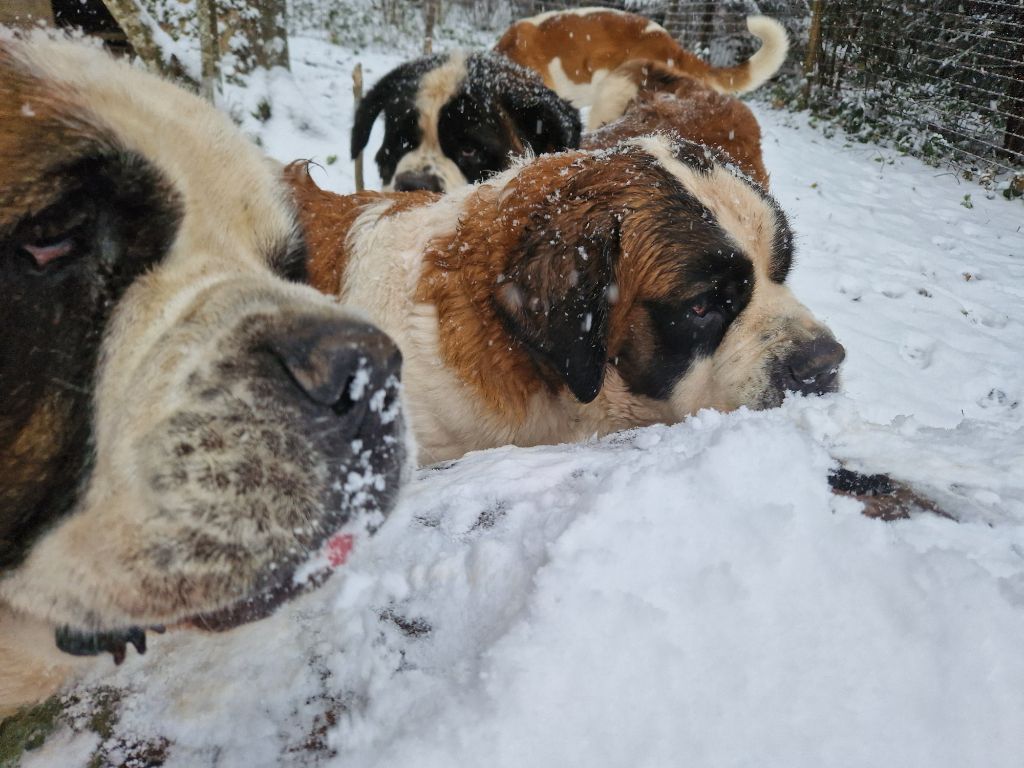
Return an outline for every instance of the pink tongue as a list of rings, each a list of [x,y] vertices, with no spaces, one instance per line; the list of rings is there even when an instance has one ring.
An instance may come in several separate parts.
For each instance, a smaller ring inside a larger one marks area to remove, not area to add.
[[[354,546],[354,535],[350,533],[338,534],[328,540],[325,549],[329,564],[333,569],[345,564]]]
[[[67,239],[55,244],[43,246],[31,245],[23,245],[24,250],[30,254],[35,260],[38,266],[42,267],[53,261],[62,257],[71,252],[73,244],[71,240]]]

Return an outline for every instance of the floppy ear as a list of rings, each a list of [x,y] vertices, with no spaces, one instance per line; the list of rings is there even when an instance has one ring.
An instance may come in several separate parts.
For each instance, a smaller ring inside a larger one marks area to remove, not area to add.
[[[408,108],[412,108],[416,88],[421,76],[438,62],[440,56],[430,56],[407,62],[395,68],[377,82],[361,100],[354,116],[350,146],[351,158],[355,159],[368,143],[373,125],[377,117],[390,101],[399,101],[405,96],[408,102]]]
[[[494,59],[504,59],[496,65],[502,71],[497,81],[500,85],[500,98],[502,106],[510,116],[522,141],[529,144],[535,154],[555,152],[579,147],[581,128],[579,111],[546,86],[537,74],[495,54]]]
[[[374,122],[384,106],[386,95],[390,87],[387,83],[389,75],[377,83],[360,101],[354,117],[350,145],[351,158],[355,159],[368,143]]]
[[[585,231],[577,238],[563,237],[561,232],[543,228],[532,236],[525,245],[521,259],[510,268],[495,293],[495,303],[500,317],[511,334],[525,344],[535,356],[555,370],[580,402],[589,403],[596,397],[602,386],[607,358],[609,307],[608,294],[619,250],[619,225],[615,221],[610,228]]]

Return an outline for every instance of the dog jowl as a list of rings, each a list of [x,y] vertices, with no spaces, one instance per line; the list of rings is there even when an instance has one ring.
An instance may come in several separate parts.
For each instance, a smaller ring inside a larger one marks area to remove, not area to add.
[[[0,645],[0,712],[44,695],[62,680],[61,662],[49,655],[55,631],[65,651],[123,653],[125,640],[141,646],[141,628],[199,619],[207,626],[224,627],[260,617],[301,587],[292,576],[337,533],[375,527],[392,507],[408,462],[399,388],[400,353],[384,333],[302,284],[305,250],[277,170],[214,109],[190,95],[79,44],[38,38],[0,43],[0,321],[7,330],[0,338]]]
[[[537,74],[493,53],[457,53],[427,56],[398,66],[377,83],[360,103],[354,120],[350,150],[354,159],[365,147],[378,114],[384,113],[385,136],[375,158],[385,189],[445,192],[466,184],[477,182],[510,166],[512,157],[530,150],[536,155],[578,146],[580,135],[580,120],[577,110],[544,85]]]

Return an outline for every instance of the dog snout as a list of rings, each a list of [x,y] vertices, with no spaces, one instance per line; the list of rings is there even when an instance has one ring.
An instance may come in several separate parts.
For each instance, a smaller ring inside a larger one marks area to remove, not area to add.
[[[443,183],[439,176],[429,172],[423,171],[418,171],[414,172],[403,172],[396,175],[394,181],[393,187],[395,191],[420,191],[443,192]]]
[[[271,331],[266,340],[269,349],[298,389],[315,404],[329,408],[341,417],[361,408],[375,391],[389,388],[399,377],[402,358],[398,348],[386,334],[370,325],[350,320],[308,317],[291,321]]]
[[[781,370],[784,389],[803,394],[823,394],[836,391],[838,387],[838,373],[846,354],[845,349],[841,344],[829,335],[817,337],[800,345],[789,354],[782,362]]]

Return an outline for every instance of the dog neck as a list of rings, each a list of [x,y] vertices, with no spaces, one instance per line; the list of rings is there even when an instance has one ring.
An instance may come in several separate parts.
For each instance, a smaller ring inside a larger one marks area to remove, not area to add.
[[[557,398],[564,388],[555,373],[532,356],[529,350],[509,333],[497,312],[493,297],[509,267],[509,262],[525,223],[499,209],[500,192],[485,184],[468,198],[459,218],[459,223],[452,235],[433,240],[426,251],[416,301],[436,307],[439,339],[439,353],[444,363],[466,385],[471,388],[490,413],[502,419],[511,430],[522,424],[538,393]]]

